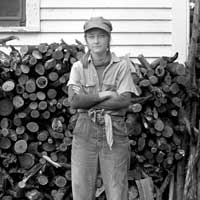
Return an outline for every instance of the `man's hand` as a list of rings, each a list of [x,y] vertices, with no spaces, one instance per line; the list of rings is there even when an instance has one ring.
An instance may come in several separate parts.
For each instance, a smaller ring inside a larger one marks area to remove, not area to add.
[[[73,85],[72,87],[73,91],[77,94],[83,94],[84,93],[82,87],[78,85]]]

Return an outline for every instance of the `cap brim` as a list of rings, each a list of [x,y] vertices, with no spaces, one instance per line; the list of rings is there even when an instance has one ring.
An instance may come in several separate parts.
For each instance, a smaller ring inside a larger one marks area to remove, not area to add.
[[[85,32],[90,30],[93,29],[100,29],[106,31],[108,33],[110,33],[110,30],[106,29],[105,27],[99,26],[92,26],[88,27],[84,30]]]

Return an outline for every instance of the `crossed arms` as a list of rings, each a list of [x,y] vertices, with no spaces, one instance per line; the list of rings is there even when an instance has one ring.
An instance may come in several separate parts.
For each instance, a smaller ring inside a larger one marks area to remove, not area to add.
[[[85,94],[81,86],[73,85],[69,85],[68,92],[70,106],[75,109],[89,109],[93,107],[93,108],[111,110],[115,110],[125,108],[130,104],[131,100],[131,93],[129,92],[125,92],[121,94],[116,93],[118,92],[110,91],[103,91],[96,94]]]

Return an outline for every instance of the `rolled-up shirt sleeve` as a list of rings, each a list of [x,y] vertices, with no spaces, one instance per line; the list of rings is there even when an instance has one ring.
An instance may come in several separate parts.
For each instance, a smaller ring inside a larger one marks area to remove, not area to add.
[[[71,69],[68,84],[67,82],[67,86],[72,85],[80,85],[81,76],[80,75],[80,64],[82,63],[77,62],[75,63],[74,63]]]
[[[117,90],[118,94],[121,94],[125,92],[129,92],[133,93],[138,96],[139,96],[139,92],[138,92],[136,87],[133,81],[131,74],[131,70],[129,64],[127,60],[123,60],[123,62],[121,64],[121,68],[120,68],[117,80]]]
[[[67,84],[68,88],[68,100],[72,108],[77,109],[81,108],[84,109],[88,109],[90,108],[101,101],[103,99],[100,99],[98,94],[83,94],[85,93],[76,94],[74,90],[73,89],[73,85],[75,85],[81,87],[81,81],[80,83],[81,77],[80,70],[82,70],[81,67],[81,63],[79,62],[75,62],[77,63],[74,63],[71,69],[69,80]]]

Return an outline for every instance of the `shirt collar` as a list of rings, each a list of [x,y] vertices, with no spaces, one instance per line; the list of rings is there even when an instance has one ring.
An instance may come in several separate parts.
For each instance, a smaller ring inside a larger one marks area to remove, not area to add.
[[[113,51],[111,54],[111,63],[116,62],[120,62],[121,59],[118,57],[116,55]],[[92,60],[91,53],[88,57],[88,62],[91,62]]]
[[[111,54],[111,61],[114,62],[120,62],[121,59],[118,57],[116,55],[113,51]]]

